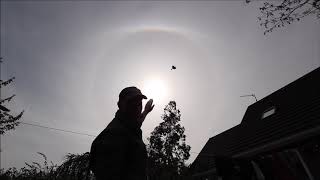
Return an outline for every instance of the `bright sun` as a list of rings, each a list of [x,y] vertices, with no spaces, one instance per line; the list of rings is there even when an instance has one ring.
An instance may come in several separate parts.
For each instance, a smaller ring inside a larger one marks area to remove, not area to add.
[[[162,80],[158,79],[152,79],[145,81],[142,91],[148,98],[149,99],[153,99],[154,101],[154,103],[158,103],[164,100],[164,99],[167,95],[167,88],[165,84]]]

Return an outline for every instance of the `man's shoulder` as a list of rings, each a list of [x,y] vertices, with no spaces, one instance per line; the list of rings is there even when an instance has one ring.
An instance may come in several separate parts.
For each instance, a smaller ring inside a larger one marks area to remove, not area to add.
[[[123,125],[122,124],[118,119],[113,119],[103,131],[102,133],[104,134],[113,135],[128,135],[128,131],[126,127]]]
[[[119,122],[116,121],[118,120],[113,119],[108,125],[97,137],[94,141],[97,143],[101,142],[105,142],[106,141],[111,142],[114,140],[119,140],[128,138],[129,136],[127,129]]]

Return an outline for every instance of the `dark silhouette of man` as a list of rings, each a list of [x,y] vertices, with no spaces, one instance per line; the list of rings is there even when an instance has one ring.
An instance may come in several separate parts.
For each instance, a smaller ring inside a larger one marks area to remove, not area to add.
[[[142,139],[142,132],[140,128],[148,113],[152,111],[154,106],[151,98],[146,104],[143,112],[141,114],[142,108],[142,99],[148,99],[138,88],[132,86],[123,89],[119,94],[118,109],[113,120],[108,125],[94,140],[91,147],[89,168],[92,170],[97,180],[146,180],[147,153],[145,145]]]

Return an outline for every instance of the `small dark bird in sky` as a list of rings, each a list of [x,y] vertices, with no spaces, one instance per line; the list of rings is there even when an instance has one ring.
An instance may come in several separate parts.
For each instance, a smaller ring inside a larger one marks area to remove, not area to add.
[[[176,69],[175,65],[174,67],[173,65],[171,69],[172,70]]]

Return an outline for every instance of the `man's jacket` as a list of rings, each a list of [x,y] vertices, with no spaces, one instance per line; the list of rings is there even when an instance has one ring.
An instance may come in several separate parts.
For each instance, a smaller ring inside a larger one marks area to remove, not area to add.
[[[142,132],[140,128],[131,128],[127,126],[124,120],[126,117],[117,112],[116,116],[104,130],[97,136],[93,142],[91,147],[90,158],[90,168],[93,172],[97,180],[146,180],[146,172],[147,154],[145,145],[142,139]]]

